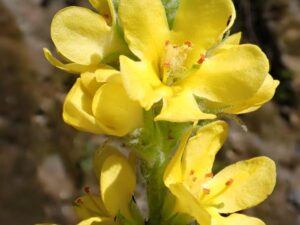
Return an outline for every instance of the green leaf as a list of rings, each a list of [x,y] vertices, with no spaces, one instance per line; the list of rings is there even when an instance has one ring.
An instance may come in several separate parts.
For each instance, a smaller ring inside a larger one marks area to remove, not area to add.
[[[173,24],[176,14],[177,10],[179,6],[179,0],[162,0],[163,5],[164,5],[168,21],[170,29],[171,27],[172,29]]]

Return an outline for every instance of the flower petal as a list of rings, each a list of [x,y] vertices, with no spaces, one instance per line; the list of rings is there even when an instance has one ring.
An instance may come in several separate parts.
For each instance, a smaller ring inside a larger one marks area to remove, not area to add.
[[[93,217],[86,219],[77,224],[78,225],[113,225],[117,224],[112,220],[114,219],[108,218],[96,217]]]
[[[198,96],[213,101],[228,104],[236,104],[246,100],[255,95],[267,76],[269,69],[269,64],[267,59],[263,52],[257,47],[253,45],[240,45],[238,46],[232,45],[232,47],[219,50],[218,53],[206,59],[197,72],[189,77],[185,80],[183,80],[183,84],[188,88],[193,89]]]
[[[143,114],[142,109],[138,103],[130,99],[127,94],[121,82],[121,77],[117,75],[118,81],[109,81],[100,87],[97,91],[93,99],[92,110],[98,124],[106,127],[110,134],[118,136],[123,136],[142,125],[143,118]]]
[[[128,204],[130,200],[135,189],[136,183],[136,178],[133,170],[131,166],[125,157],[118,155],[112,155],[105,160],[102,167],[101,174],[100,184],[101,194],[103,201],[107,209],[112,216],[115,216],[121,209],[121,212],[125,211],[126,212],[128,208]]]
[[[220,103],[214,102],[212,102],[205,100],[201,103],[201,107],[203,111],[208,112],[222,113],[233,114],[239,114],[251,112],[256,110],[260,108],[262,105],[271,100],[275,93],[276,89],[279,84],[279,81],[275,80],[270,76],[272,75],[268,75],[264,81],[264,82],[260,88],[257,92],[253,97],[238,104],[228,105]]]
[[[105,145],[96,150],[96,151],[93,158],[93,165],[95,174],[99,181],[100,181],[101,171],[104,161],[110,156],[113,155],[120,155],[121,157],[121,154],[116,147],[109,145]]]
[[[182,91],[174,93],[172,96],[168,96],[164,97],[163,102],[163,107],[160,113],[155,119],[156,121],[163,120],[174,122],[178,122],[195,121],[202,119],[214,119],[216,115],[210,114],[208,114],[201,112],[195,99],[192,93],[188,91]]]
[[[274,188],[276,180],[276,172],[275,163],[270,159],[266,157],[258,157],[248,160],[239,162],[227,167],[218,173],[208,184],[210,188],[210,194],[203,199],[204,204],[221,205],[223,206],[218,208],[218,213],[231,213],[246,209],[254,206],[265,200],[270,195]]]
[[[89,132],[99,134],[105,133],[105,128],[98,125],[95,118],[92,113],[92,99],[90,95],[86,92],[81,82],[79,77],[66,97],[63,108],[63,118],[66,123],[80,130]]]
[[[264,104],[272,99],[279,84],[279,80],[273,80],[272,76],[268,75],[265,80],[264,82],[256,94],[250,99],[243,104],[242,103],[239,107],[233,108],[229,111],[229,113],[238,114],[251,112],[256,110],[262,106]],[[226,109],[225,112],[227,112]]]
[[[119,14],[120,18],[124,31],[127,42],[131,51],[137,56],[141,59],[146,59],[157,66],[160,59],[161,53],[164,48],[164,44],[167,39],[167,36],[169,32],[167,20],[164,8],[160,0],[121,0],[119,6]]]
[[[97,216],[106,217],[108,216],[108,214],[102,201],[100,197],[101,196],[92,195],[88,195],[90,196],[85,195],[78,198],[77,199],[75,202],[74,208],[77,216],[82,220]]]
[[[76,74],[84,72],[94,68],[93,66],[87,66],[74,63],[69,63],[65,64],[60,61],[52,55],[52,53],[47,49],[45,48],[43,49],[45,57],[49,63],[58,68],[65,71],[70,73],[74,73]]]
[[[68,59],[78,64],[85,65],[98,64],[103,57],[105,49],[105,42],[111,30],[102,16],[86,8],[71,6],[63,9],[58,12],[53,19],[51,27],[51,37],[56,47],[61,54]]]
[[[175,153],[175,154],[172,158],[165,171],[163,179],[165,184],[168,188],[173,184],[182,182],[183,180],[182,161],[182,157],[184,153],[186,146],[187,143],[193,130],[193,128],[189,128],[183,135],[181,139],[178,147]]]
[[[193,195],[182,183],[177,183],[169,186],[169,188],[173,195],[175,195],[177,199],[178,208],[177,210],[183,213],[186,213],[190,215],[196,219],[199,224],[204,225],[210,225],[211,219],[210,215],[209,214],[205,209]]]
[[[199,129],[196,135],[190,139],[187,144],[185,152],[182,160],[184,173],[184,179],[187,180],[191,177],[191,172],[194,177],[197,177],[199,181],[204,180],[207,174],[211,173],[213,164],[217,153],[221,148],[226,139],[228,131],[228,126],[226,122],[222,121],[216,121],[209,124]]]
[[[142,62],[136,62],[126,57],[122,56],[120,58],[121,69],[121,73],[126,91],[131,98],[139,102],[144,109],[149,110],[153,104],[159,101],[165,95],[169,88],[163,86],[161,82],[158,78],[156,73],[151,65],[148,65]]]
[[[234,213],[226,217],[221,216],[218,214],[214,214],[216,215],[212,216],[212,224],[210,225],[232,225],[239,224],[242,222],[243,225],[265,225],[265,223],[259,219],[257,218],[248,216],[241,214]]]
[[[193,50],[190,61],[195,63],[200,56],[202,54],[207,50],[220,42],[224,32],[231,27],[233,23],[236,16],[234,6],[231,0],[181,0],[175,19],[173,29],[173,39],[175,39],[178,44],[181,44],[188,40],[193,43]]]
[[[109,24],[114,23],[115,23],[116,15],[115,8],[114,10],[113,0],[89,0],[90,4],[107,20]]]

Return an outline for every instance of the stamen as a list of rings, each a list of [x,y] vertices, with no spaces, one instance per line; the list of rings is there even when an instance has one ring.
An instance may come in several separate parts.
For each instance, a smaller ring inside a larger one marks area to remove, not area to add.
[[[187,41],[183,43],[189,47],[192,47],[192,42],[188,41]]]
[[[212,178],[214,175],[212,172],[211,173],[207,173],[205,176],[205,178]]]
[[[165,68],[170,69],[171,66],[170,63],[164,63],[163,66]]]
[[[86,194],[90,194],[90,188],[91,187],[87,186],[85,188],[84,186],[84,191]]]
[[[165,42],[165,46],[168,46],[170,44],[170,40],[168,40]]]
[[[197,179],[197,177],[193,177],[192,180],[194,183]]]
[[[203,54],[201,54],[200,58],[197,62],[198,64],[202,64],[205,60],[205,55]]]
[[[195,171],[193,170],[190,171],[190,176],[194,175]]]
[[[225,184],[227,185],[225,186],[231,186],[234,181],[233,179],[229,179]]]
[[[81,198],[79,198],[75,200],[75,203],[78,205],[83,205],[83,202]]]
[[[210,189],[207,188],[203,188],[203,193],[206,194],[210,194]]]

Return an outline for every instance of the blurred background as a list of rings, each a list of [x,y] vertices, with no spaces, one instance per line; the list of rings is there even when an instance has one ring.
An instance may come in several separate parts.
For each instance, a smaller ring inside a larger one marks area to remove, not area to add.
[[[93,152],[106,138],[78,132],[63,123],[61,116],[63,100],[76,77],[62,72],[48,64],[42,53],[42,47],[53,49],[49,33],[52,16],[60,9],[69,5],[86,5],[86,1],[64,0],[0,0],[0,170],[0,224],[15,225],[29,225],[40,222],[53,222],[63,224],[75,224],[76,220],[71,205],[72,201],[82,193],[82,188],[86,185],[91,185],[97,194],[97,186],[91,168],[91,157]],[[232,123],[229,139],[218,158],[219,163],[224,165],[238,160],[260,155],[269,156],[277,162],[278,172],[277,186],[272,196],[265,202],[246,213],[262,218],[268,225],[300,225],[300,60],[300,0],[235,0],[238,17],[233,31],[243,31],[243,41],[258,44],[268,56],[272,64],[271,74],[282,82],[273,100],[256,112],[242,116],[243,121],[248,125],[249,130],[246,134],[238,125]]]

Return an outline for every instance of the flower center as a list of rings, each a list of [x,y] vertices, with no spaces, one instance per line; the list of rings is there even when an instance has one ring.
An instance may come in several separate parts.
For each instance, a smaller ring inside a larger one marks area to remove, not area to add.
[[[166,41],[165,44],[165,51],[160,64],[161,74],[160,79],[161,77],[162,82],[169,86],[176,82],[185,78],[188,74],[189,68],[186,67],[188,57],[193,48],[193,44],[189,41],[184,42],[182,45],[175,45],[170,42],[171,41]],[[202,64],[205,60],[205,56],[201,55],[199,60],[197,62],[198,64]]]

